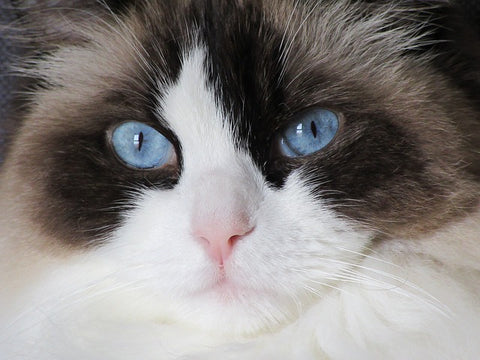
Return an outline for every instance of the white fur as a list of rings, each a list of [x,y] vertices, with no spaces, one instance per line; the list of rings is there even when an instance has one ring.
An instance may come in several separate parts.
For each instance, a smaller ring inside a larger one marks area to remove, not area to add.
[[[181,75],[160,100],[158,110],[182,144],[184,166],[180,181],[172,190],[143,190],[131,195],[138,207],[126,214],[123,225],[103,247],[62,257],[36,258],[42,271],[26,286],[5,286],[0,291],[0,359],[71,360],[172,359],[477,359],[480,350],[476,335],[480,334],[479,267],[479,214],[418,242],[399,239],[377,245],[371,243],[372,232],[336,215],[325,202],[312,199],[307,186],[294,171],[280,191],[267,186],[260,171],[244,151],[236,146],[234,129],[229,128],[229,116],[218,106],[212,90],[206,86],[203,49],[197,48],[185,53]],[[218,267],[191,234],[191,219],[198,192],[206,212],[219,204],[227,208],[236,199],[211,190],[218,187],[242,194],[242,203],[255,226],[254,231],[236,244],[233,254],[225,266],[229,285],[220,288],[215,285],[219,277]],[[13,226],[3,222],[0,242],[5,249],[13,239]],[[4,251],[0,260],[14,268],[15,261]],[[210,201],[204,192],[212,192]]]

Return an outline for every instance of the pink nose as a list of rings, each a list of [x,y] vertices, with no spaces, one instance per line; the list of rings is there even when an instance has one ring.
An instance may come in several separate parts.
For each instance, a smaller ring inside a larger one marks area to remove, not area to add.
[[[194,238],[201,243],[209,256],[218,266],[223,267],[225,262],[231,255],[237,243],[254,229],[255,223],[254,215],[256,207],[255,199],[250,188],[254,188],[249,179],[242,173],[236,173],[220,168],[215,168],[198,176],[194,192],[191,216],[191,229]]]
[[[217,223],[208,222],[194,226],[194,234],[203,244],[208,254],[219,266],[223,266],[225,261],[229,258],[237,241],[253,230],[249,224],[247,219],[240,218],[234,219],[224,219],[221,223],[217,222]]]

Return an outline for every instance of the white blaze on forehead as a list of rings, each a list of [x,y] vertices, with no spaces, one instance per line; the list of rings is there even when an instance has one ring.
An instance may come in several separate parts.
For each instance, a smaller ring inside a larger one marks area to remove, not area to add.
[[[184,54],[182,66],[177,82],[165,92],[159,102],[160,106],[159,111],[181,143],[184,163],[184,168],[198,168],[223,166],[230,163],[235,152],[234,140],[232,132],[223,110],[216,104],[213,87],[207,85],[205,50],[198,48],[194,48]]]
[[[165,91],[158,110],[180,142],[183,161],[183,167],[179,183],[175,189],[184,205],[183,213],[188,217],[186,233],[195,235],[191,240],[188,234],[189,247],[196,247],[195,241],[202,239],[207,251],[215,261],[222,263],[231,252],[230,239],[246,234],[255,227],[254,218],[262,198],[263,178],[250,156],[235,146],[235,139],[227,116],[215,99],[214,88],[207,83],[205,50],[194,48],[184,54],[181,70],[177,82]]]

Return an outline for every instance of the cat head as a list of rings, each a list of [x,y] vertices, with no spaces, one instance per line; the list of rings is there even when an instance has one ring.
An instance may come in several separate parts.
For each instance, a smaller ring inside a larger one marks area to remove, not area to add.
[[[115,283],[140,285],[142,291],[171,305],[178,317],[201,324],[231,321],[240,332],[272,327],[289,320],[332,287],[338,287],[352,267],[374,244],[402,237],[416,241],[478,208],[479,112],[472,95],[478,86],[463,70],[469,57],[437,38],[445,35],[431,18],[441,23],[450,6],[447,2],[403,3],[332,1],[305,2],[281,1],[183,1],[179,2],[147,1],[100,2],[96,1],[25,1],[22,33],[37,49],[22,70],[36,82],[24,120],[11,146],[5,169],[6,189],[21,189],[11,198],[26,204],[22,217],[41,232],[49,247],[63,247],[74,253],[98,254],[117,268]],[[446,71],[445,57],[452,61]]]

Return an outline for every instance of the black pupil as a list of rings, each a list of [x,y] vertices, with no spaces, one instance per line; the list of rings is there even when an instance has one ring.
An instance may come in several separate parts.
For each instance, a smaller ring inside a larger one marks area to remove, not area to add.
[[[138,151],[142,151],[141,150],[143,144],[143,141],[144,137],[143,132],[141,132],[139,133],[134,135],[134,143],[135,147]]]
[[[315,123],[312,121],[310,125],[312,133],[315,139],[317,136],[317,129]]]

